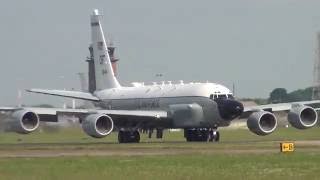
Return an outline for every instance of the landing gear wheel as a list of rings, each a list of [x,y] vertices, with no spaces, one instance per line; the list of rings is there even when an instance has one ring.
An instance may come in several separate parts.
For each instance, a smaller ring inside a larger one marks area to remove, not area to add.
[[[220,135],[219,131],[215,131],[213,135],[213,139],[215,142],[219,142],[220,140]]]
[[[125,143],[126,141],[125,131],[119,131],[118,134],[118,142],[121,143]]]
[[[194,135],[193,130],[187,129],[184,130],[184,135],[186,139],[187,142],[191,142],[194,141]]]
[[[138,131],[134,131],[133,134],[133,141],[131,142],[138,143],[140,142],[140,133]]]
[[[158,139],[162,139],[163,137],[163,129],[156,129],[156,138]]]
[[[184,135],[186,139],[187,142],[193,142],[195,141],[200,142],[204,142],[208,140],[208,130],[204,129],[185,129],[184,132],[185,134]]]
[[[119,131],[118,134],[118,142],[121,143],[139,143],[140,141],[140,133],[137,131]]]
[[[208,140],[206,141],[210,142],[213,142],[214,138],[214,131],[211,129],[209,129],[208,134]]]

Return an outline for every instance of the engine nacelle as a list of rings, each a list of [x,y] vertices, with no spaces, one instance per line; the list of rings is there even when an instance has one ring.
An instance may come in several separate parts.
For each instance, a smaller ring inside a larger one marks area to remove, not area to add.
[[[106,136],[110,134],[112,131],[114,127],[114,124],[112,119],[110,116],[103,114],[92,114],[87,116],[86,116],[84,120],[82,122],[82,127],[85,133],[93,137],[97,138],[101,138]]]
[[[274,114],[270,112],[264,111],[257,111],[259,112],[255,112],[250,115],[247,121],[247,125],[251,132],[261,136],[270,134],[271,133],[276,129],[277,125],[277,120]]]
[[[297,105],[292,108],[288,114],[288,120],[290,124],[294,127],[298,129],[306,129],[312,127],[317,123],[318,117],[317,113],[312,107],[301,105]]]
[[[10,130],[18,133],[25,134],[35,131],[39,126],[39,118],[37,114],[31,111],[22,109],[23,110],[19,110],[12,113],[11,116],[9,123],[9,128]]]

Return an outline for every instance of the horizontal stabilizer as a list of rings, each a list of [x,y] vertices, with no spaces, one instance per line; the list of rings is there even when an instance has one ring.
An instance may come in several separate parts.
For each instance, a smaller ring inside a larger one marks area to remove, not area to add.
[[[94,96],[90,93],[82,92],[78,91],[74,91],[58,90],[54,90],[36,89],[28,89],[25,91],[30,92],[44,94],[56,96],[68,97],[70,98],[86,100],[93,101],[101,101],[98,98]]]

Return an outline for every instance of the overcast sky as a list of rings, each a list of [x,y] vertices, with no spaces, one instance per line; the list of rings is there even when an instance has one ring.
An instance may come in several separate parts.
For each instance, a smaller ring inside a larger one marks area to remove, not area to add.
[[[88,46],[90,42],[90,33],[89,16],[94,8],[98,8],[104,15],[102,22],[105,33],[111,39],[118,48],[116,54],[120,57],[119,68],[120,80],[123,84],[134,81],[150,82],[160,80],[210,81],[223,84],[230,88],[235,83],[237,97],[268,97],[271,90],[277,87],[284,87],[290,91],[312,85],[313,66],[315,57],[316,32],[320,30],[320,0],[204,0],[194,1],[178,0],[174,1],[170,0],[153,1],[149,0],[137,0],[133,1],[115,0],[96,1],[57,0],[53,1],[33,0],[23,1],[11,0],[1,2],[0,11],[0,49],[1,53],[0,76],[1,86],[0,105],[16,105],[17,89],[35,88],[62,89],[80,88],[77,72],[86,72],[87,67],[84,61],[88,53]],[[52,103],[58,105],[63,102],[63,98],[24,93],[23,101],[27,104]],[[154,75],[158,73],[165,74],[161,79]]]

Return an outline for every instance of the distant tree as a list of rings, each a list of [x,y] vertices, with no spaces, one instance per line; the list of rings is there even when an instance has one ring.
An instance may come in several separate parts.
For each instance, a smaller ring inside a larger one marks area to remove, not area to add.
[[[288,91],[284,88],[276,88],[273,90],[272,90],[268,99],[258,98],[242,98],[239,100],[244,101],[253,101],[259,105],[261,105],[269,103],[281,103],[299,101],[308,101],[312,99],[312,87],[308,87],[309,88],[295,90],[289,93],[286,92]]]
[[[288,102],[288,97],[287,90],[284,88],[278,88],[274,89],[270,94],[269,101],[271,103],[277,103]]]
[[[288,94],[288,101],[292,102],[297,101],[307,101],[312,99],[312,89],[314,88],[310,87],[309,88],[303,89],[299,89],[292,92]]]
[[[287,93],[286,89],[282,88],[277,88],[273,90],[270,94],[269,101],[271,103],[281,103],[286,102],[303,101],[307,101],[312,99],[312,87],[310,87],[303,89],[299,89],[289,93]]]

